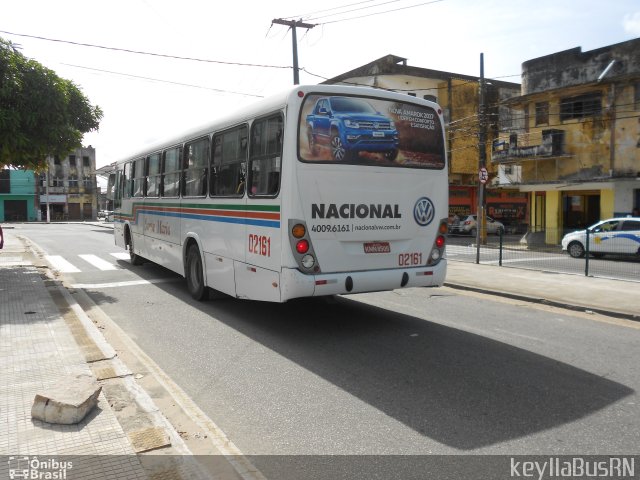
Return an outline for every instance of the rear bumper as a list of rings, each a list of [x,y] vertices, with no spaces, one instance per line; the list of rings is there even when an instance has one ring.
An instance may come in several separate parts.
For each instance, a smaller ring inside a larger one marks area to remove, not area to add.
[[[294,298],[314,296],[323,296],[343,294],[350,294],[390,290],[414,287],[433,287],[442,286],[445,280],[447,267],[447,259],[442,259],[435,267],[424,267],[345,273],[330,273],[318,275],[306,275],[295,269],[283,269],[280,278],[281,286],[281,301],[286,301]]]

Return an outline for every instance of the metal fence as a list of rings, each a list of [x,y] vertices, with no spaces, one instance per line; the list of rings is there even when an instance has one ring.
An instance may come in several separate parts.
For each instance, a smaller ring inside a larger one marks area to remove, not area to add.
[[[569,273],[597,277],[636,281],[640,282],[640,253],[630,254],[603,254],[602,250],[606,247],[606,251],[621,251],[622,247],[628,251],[630,246],[617,243],[624,241],[613,238],[604,239],[608,243],[603,247],[603,240],[591,232],[583,240],[584,254],[577,258],[570,256],[568,252],[562,250],[561,240],[567,232],[548,230],[537,232],[528,232],[521,234],[500,233],[496,235],[488,235],[485,241],[477,245],[476,238],[469,235],[460,235],[448,234],[447,257],[453,260],[496,265],[507,267],[528,269],[561,273]],[[580,252],[574,250],[574,255]]]

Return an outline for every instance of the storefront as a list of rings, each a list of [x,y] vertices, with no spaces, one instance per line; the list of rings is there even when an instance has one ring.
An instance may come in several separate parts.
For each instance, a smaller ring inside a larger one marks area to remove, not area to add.
[[[528,225],[528,194],[519,191],[498,189],[486,189],[486,209],[487,215],[502,222],[505,226],[508,232],[517,233],[523,233],[527,231]],[[476,213],[477,209],[478,195],[476,187],[465,187],[451,186],[449,190],[449,215],[451,219],[455,214],[460,218]]]

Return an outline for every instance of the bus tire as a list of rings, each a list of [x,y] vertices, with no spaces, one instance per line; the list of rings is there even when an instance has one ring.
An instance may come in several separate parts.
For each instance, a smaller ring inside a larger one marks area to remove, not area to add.
[[[135,266],[142,265],[144,261],[143,257],[142,257],[134,252],[134,243],[133,236],[128,228],[127,230],[130,260],[130,263]]]
[[[206,300],[208,296],[208,290],[204,282],[203,268],[200,253],[198,248],[196,245],[192,245],[187,252],[185,274],[189,292],[194,299],[200,301]]]

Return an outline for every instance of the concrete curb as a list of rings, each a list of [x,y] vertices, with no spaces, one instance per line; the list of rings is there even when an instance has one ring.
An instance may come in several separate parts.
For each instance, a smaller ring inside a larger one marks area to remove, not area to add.
[[[516,300],[547,305],[579,312],[590,312],[612,317],[634,321],[640,321],[640,313],[635,314],[591,307],[592,306],[577,305],[539,297],[535,297],[509,292],[488,289],[451,282],[445,282],[444,286],[455,289],[469,291],[477,293],[499,296]]]

